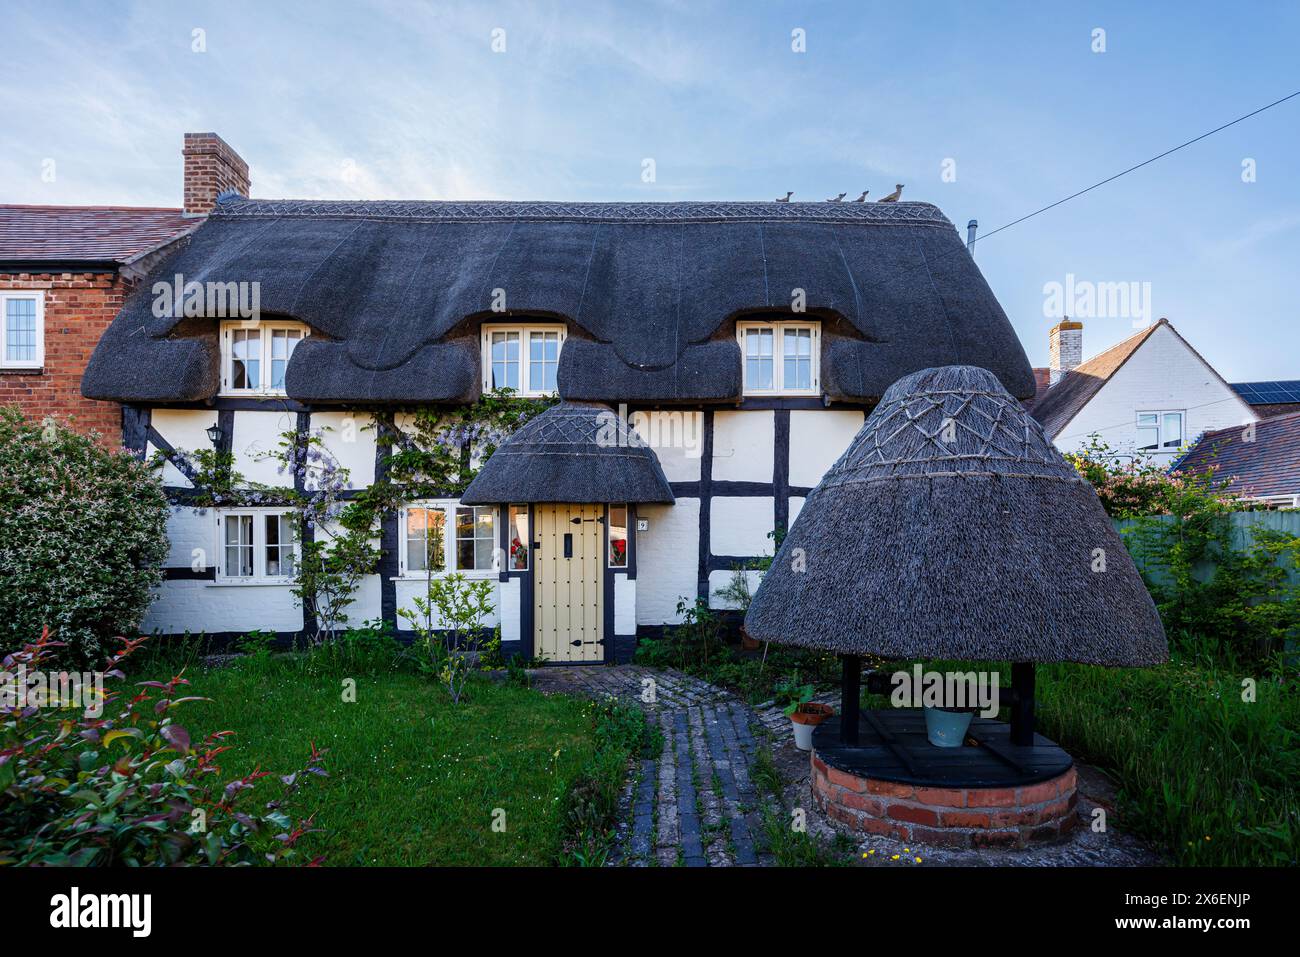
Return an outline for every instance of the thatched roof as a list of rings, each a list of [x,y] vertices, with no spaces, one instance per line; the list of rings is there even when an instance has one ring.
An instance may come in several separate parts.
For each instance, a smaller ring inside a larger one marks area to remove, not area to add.
[[[217,393],[217,320],[153,316],[153,282],[258,283],[262,315],[305,321],[317,334],[297,348],[285,382],[290,397],[313,402],[449,402],[473,400],[479,386],[477,327],[484,321],[561,320],[570,326],[557,374],[563,398],[636,403],[693,403],[740,398],[741,355],[731,330],[737,316],[790,311],[797,291],[802,289],[808,315],[823,319],[823,390],[834,399],[874,400],[899,376],[930,365],[965,362],[992,368],[1015,395],[1029,398],[1035,387],[1022,347],[1004,313],[949,220],[931,204],[725,203],[318,202],[223,199],[185,247],[145,281],[104,334],[82,381],[85,396],[124,401],[198,401]]]
[[[1045,437],[1042,428],[987,370],[959,366],[921,370],[892,385],[848,449],[808,498],[758,590],[745,620],[754,638],[851,654],[876,655],[893,660],[920,658],[1144,665],[1167,659],[1165,635],[1153,602],[1096,494]],[[1095,570],[1100,548],[1104,553],[1105,571]]]
[[[609,407],[598,403],[562,402],[534,418],[501,444],[460,498],[464,504],[551,502],[599,503],[603,502],[674,503],[674,497],[655,452]]]

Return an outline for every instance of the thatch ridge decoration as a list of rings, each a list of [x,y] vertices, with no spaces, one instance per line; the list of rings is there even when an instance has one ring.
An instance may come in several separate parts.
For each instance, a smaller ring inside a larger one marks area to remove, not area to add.
[[[1164,632],[1154,605],[1124,545],[1092,489],[1045,436],[1041,427],[986,369],[958,366],[921,370],[892,385],[847,450],[808,497],[751,604],[745,624],[754,638],[857,655],[873,655],[892,660],[926,658],[1137,665],[1158,663],[1168,658]]]

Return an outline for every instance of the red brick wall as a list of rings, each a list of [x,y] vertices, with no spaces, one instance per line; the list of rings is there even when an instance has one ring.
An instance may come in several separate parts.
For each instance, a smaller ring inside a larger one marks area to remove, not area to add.
[[[203,214],[211,212],[220,193],[230,190],[247,197],[250,191],[249,166],[227,143],[214,133],[186,133],[184,137],[183,155],[184,159],[184,209],[186,213]]]
[[[51,414],[62,420],[72,417],[74,427],[83,432],[94,430],[101,433],[106,446],[121,446],[121,411],[118,403],[84,399],[80,393],[81,378],[95,345],[120,308],[131,287],[117,273],[65,274],[0,274],[0,290],[44,290],[44,366],[43,370],[0,371],[0,405],[17,405],[29,419],[41,419]]]

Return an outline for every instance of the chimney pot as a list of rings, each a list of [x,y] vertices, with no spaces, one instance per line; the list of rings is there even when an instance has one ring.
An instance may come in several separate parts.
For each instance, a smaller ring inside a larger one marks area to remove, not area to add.
[[[185,133],[183,150],[184,164],[184,211],[186,215],[204,216],[211,212],[219,196],[226,193],[234,193],[244,197],[250,194],[249,165],[216,133]]]

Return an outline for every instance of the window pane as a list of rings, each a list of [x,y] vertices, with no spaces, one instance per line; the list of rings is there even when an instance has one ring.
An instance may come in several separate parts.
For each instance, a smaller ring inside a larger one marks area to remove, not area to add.
[[[233,330],[232,335],[232,370],[231,379],[232,387],[238,389],[256,389],[260,386],[261,330]]]
[[[1157,448],[1158,440],[1157,430],[1155,428],[1143,427],[1137,428],[1136,445],[1139,450],[1153,450]]]
[[[264,515],[265,547],[265,574],[269,577],[289,577],[293,575],[295,568],[292,526],[286,515]]]
[[[226,575],[232,577],[251,577],[253,573],[253,515],[236,515],[225,517],[225,553]]]
[[[510,533],[509,556],[509,567],[513,570],[526,570],[529,566],[529,557],[530,547],[528,523],[528,507],[524,505],[511,505],[509,509],[509,529]]]
[[[746,379],[748,388],[754,390],[768,390],[774,388],[774,362],[773,357],[774,329],[747,329],[745,333]]]
[[[408,508],[406,520],[406,565],[408,571],[427,571],[427,513],[425,509],[417,508]]]
[[[495,510],[491,507],[458,507],[456,511],[456,554],[457,568],[461,570],[490,570],[493,566],[493,553],[495,548],[494,521]]]
[[[12,298],[5,300],[5,330],[4,357],[7,361],[20,362],[36,360],[36,303],[34,298]]]
[[[548,393],[556,391],[556,379],[558,366],[559,332],[536,332],[529,332],[529,391]]]
[[[520,386],[520,345],[518,332],[492,332],[491,337],[492,385],[494,389],[507,388],[518,390]]]
[[[1178,449],[1182,444],[1182,413],[1165,413],[1163,417],[1162,436],[1162,447],[1166,449]]]
[[[627,568],[628,547],[627,534],[627,505],[611,505],[609,511],[609,546],[608,565],[612,568]]]

